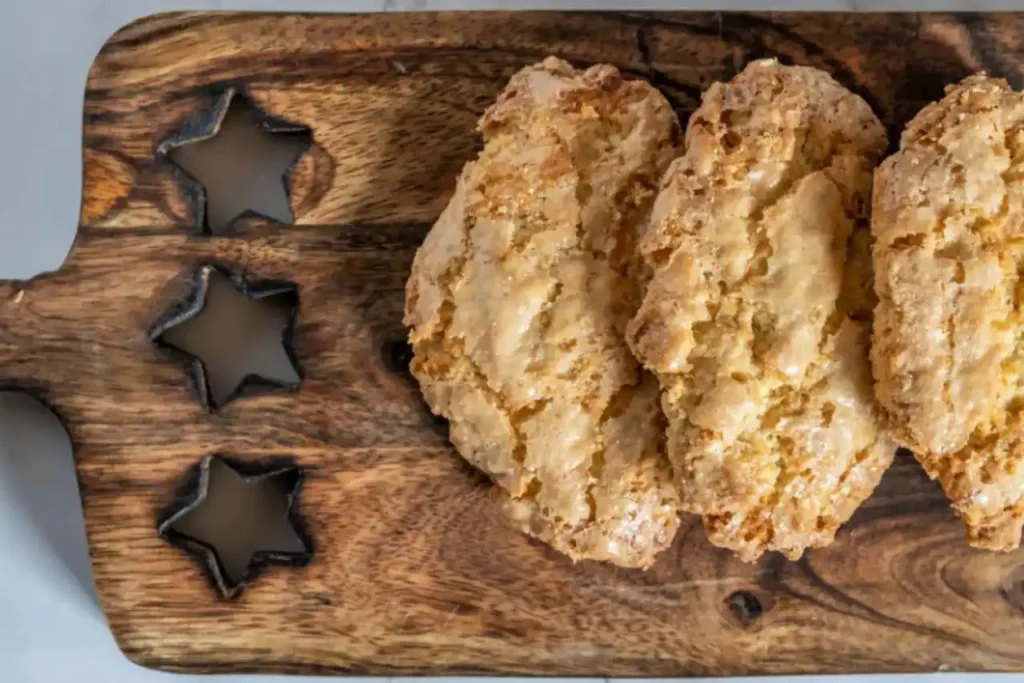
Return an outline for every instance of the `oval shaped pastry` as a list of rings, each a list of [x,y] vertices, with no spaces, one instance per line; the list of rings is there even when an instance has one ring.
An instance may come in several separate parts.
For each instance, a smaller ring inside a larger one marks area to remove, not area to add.
[[[875,320],[873,361],[877,380],[876,391],[898,441],[912,450],[931,478],[937,478],[967,526],[970,545],[1006,551],[1019,546],[1024,513],[1024,279],[1024,94],[1012,91],[1005,81],[976,75],[948,88],[943,99],[924,108],[905,128],[899,152],[886,160],[876,173],[872,227],[876,240],[874,257],[879,304]]]
[[[870,316],[868,259],[851,262],[851,254],[865,254],[866,216],[873,167],[886,145],[884,130],[868,105],[818,69],[754,62],[728,83],[712,85],[689,122],[685,155],[672,164],[663,182],[641,250],[655,272],[640,310],[629,328],[629,340],[638,358],[659,377],[669,427],[668,448],[680,487],[683,509],[701,514],[710,540],[751,562],[767,550],[779,550],[795,560],[807,547],[829,545],[839,527],[875,487],[895,452],[876,419],[868,354],[869,328],[862,320]]]
[[[664,448],[664,418],[658,406],[656,382],[644,374],[624,342],[625,327],[640,303],[642,268],[636,245],[661,174],[678,152],[679,124],[665,99],[647,83],[625,81],[612,66],[596,66],[581,72],[551,57],[516,74],[480,124],[486,143],[478,159],[464,168],[453,197],[417,254],[407,288],[406,319],[415,356],[412,367],[431,410],[449,419],[452,443],[468,461],[488,474],[507,493],[505,507],[517,526],[573,558],[605,560],[624,566],[646,566],[672,541],[678,524],[677,501]]]

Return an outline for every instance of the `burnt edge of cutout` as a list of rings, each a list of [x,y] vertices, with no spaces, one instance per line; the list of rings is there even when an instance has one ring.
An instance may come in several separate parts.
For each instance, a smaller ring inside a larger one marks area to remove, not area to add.
[[[159,316],[148,332],[149,341],[169,359],[183,365],[190,384],[200,403],[208,412],[213,413],[240,398],[270,393],[296,391],[301,388],[305,375],[295,350],[295,340],[299,306],[298,285],[289,281],[251,278],[243,272],[237,272],[223,264],[207,262],[199,265],[189,278],[189,290],[183,299]],[[209,385],[206,366],[200,358],[163,340],[163,333],[200,314],[205,306],[211,276],[214,272],[227,279],[238,292],[249,299],[258,300],[275,296],[287,296],[288,313],[281,340],[285,353],[299,380],[290,383],[266,378],[257,374],[247,374],[220,405],[214,401]]]
[[[224,599],[231,600],[238,597],[245,588],[253,583],[264,570],[272,566],[294,567],[307,566],[313,558],[315,545],[297,505],[304,481],[303,470],[290,456],[267,457],[259,462],[244,461],[217,453],[204,455],[197,464],[192,465],[175,490],[173,501],[157,515],[157,534],[163,540],[184,551],[200,565],[212,586]],[[305,550],[298,553],[274,551],[258,551],[253,553],[241,578],[236,582],[229,581],[215,547],[173,529],[175,523],[198,507],[208,496],[210,466],[216,458],[240,475],[248,485],[266,479],[281,476],[291,477],[286,509],[289,523]]]
[[[313,148],[312,130],[308,127],[270,114],[261,108],[241,84],[225,86],[221,85],[210,87],[208,100],[213,103],[190,115],[171,133],[158,140],[155,152],[155,159],[170,168],[178,183],[183,199],[195,218],[198,234],[205,236],[214,235],[208,223],[206,190],[201,183],[171,158],[171,152],[176,148],[206,140],[216,136],[235,97],[241,98],[246,106],[256,117],[261,128],[267,133],[305,136],[306,148],[296,156],[280,178],[289,204],[292,200],[291,183],[292,176],[301,159]],[[234,232],[234,225],[241,220],[255,218],[279,225],[286,224],[253,210],[246,210],[231,219],[225,227],[222,236],[231,236]]]

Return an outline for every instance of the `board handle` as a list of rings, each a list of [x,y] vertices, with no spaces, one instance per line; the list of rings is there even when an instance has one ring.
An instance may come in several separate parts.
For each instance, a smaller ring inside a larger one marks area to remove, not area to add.
[[[58,367],[66,367],[67,355],[73,351],[73,345],[67,343],[59,323],[69,318],[53,314],[53,301],[46,293],[45,282],[48,276],[42,276],[26,281],[0,280],[0,391],[23,391],[49,403],[53,398],[52,392]]]

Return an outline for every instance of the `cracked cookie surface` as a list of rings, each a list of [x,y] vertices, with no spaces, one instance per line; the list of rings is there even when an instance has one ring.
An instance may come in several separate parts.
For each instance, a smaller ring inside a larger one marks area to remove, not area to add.
[[[679,152],[680,126],[665,99],[647,83],[625,81],[614,67],[599,65],[580,72],[553,57],[517,73],[479,124],[486,143],[478,159],[465,167],[451,201],[417,254],[407,288],[406,319],[414,352],[413,371],[432,410],[450,420],[451,440],[464,458],[488,474],[501,487],[507,513],[517,526],[575,559],[605,560],[624,566],[646,566],[672,541],[678,525],[677,498],[664,448],[664,422],[654,378],[643,372],[624,342],[625,327],[640,303],[644,268],[636,247],[662,173]]]
[[[641,249],[654,273],[640,311],[629,326],[628,339],[638,358],[658,376],[669,426],[668,447],[685,509],[702,515],[708,538],[751,562],[767,550],[779,550],[795,560],[808,547],[829,545],[839,527],[874,489],[895,452],[877,419],[868,354],[871,295],[866,214],[874,165],[886,146],[884,130],[866,103],[821,71],[764,60],[752,63],[730,82],[712,85],[689,122],[685,153],[667,171]]]
[[[913,452],[930,477],[939,480],[967,527],[970,544],[981,548],[1007,550],[1018,547],[1024,513],[1024,287],[1024,94],[1014,92],[1005,81],[976,75],[948,88],[943,99],[924,108],[906,127],[899,152],[883,162],[876,175],[872,227],[876,240],[874,257],[879,305],[875,316],[873,360],[877,394],[896,438]]]

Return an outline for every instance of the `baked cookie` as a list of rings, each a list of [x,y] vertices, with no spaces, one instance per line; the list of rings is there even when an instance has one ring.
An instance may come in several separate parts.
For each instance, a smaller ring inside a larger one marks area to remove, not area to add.
[[[948,89],[943,99],[924,108],[904,130],[899,152],[885,161],[876,173],[872,226],[875,237],[874,258],[879,303],[875,317],[873,358],[877,398],[888,416],[895,438],[912,451],[931,478],[938,479],[967,526],[970,545],[1005,551],[1018,547],[1024,516],[1024,308],[1024,94],[1012,91],[1004,80],[975,75]]]
[[[868,357],[870,290],[867,212],[873,167],[887,145],[883,128],[866,103],[820,70],[757,60],[729,82],[714,84],[686,128],[686,154],[673,163],[663,181],[641,251],[655,273],[638,314],[629,326],[628,339],[638,358],[659,377],[669,427],[668,446],[685,510],[701,514],[709,539],[751,562],[769,549],[797,559],[807,547],[829,545],[839,527],[876,486],[896,450],[878,424]],[[862,254],[857,267],[847,269],[851,254]]]
[[[647,83],[624,80],[614,67],[601,65],[578,72],[564,62],[553,58],[518,72],[479,124],[486,144],[478,159],[464,168],[451,201],[418,251],[407,287],[406,318],[414,351],[413,371],[432,410],[450,420],[451,440],[464,458],[488,474],[504,490],[506,511],[520,528],[575,559],[605,560],[624,566],[646,566],[672,541],[678,525],[677,499],[664,449],[664,424],[655,380],[644,374],[625,343],[625,327],[640,304],[643,268],[637,249],[639,234],[655,197],[658,180],[678,151],[682,136],[677,119],[664,98]]]

